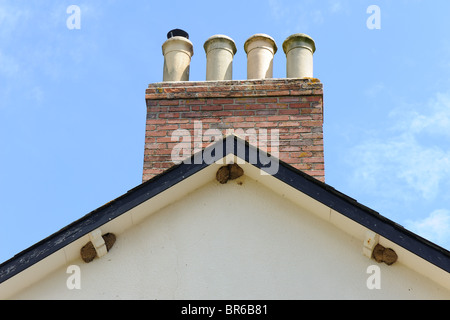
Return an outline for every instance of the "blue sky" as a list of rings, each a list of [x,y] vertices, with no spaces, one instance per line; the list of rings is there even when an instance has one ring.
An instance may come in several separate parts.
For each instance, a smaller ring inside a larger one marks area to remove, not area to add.
[[[161,46],[169,29],[181,28],[189,32],[194,48],[190,80],[206,80],[206,59],[202,44],[213,34],[224,34],[234,39],[238,48],[234,62],[233,79],[246,79],[246,57],[242,44],[254,33],[266,33],[275,39],[280,49],[274,58],[274,78],[285,78],[285,56],[281,48],[282,42],[293,33],[307,33],[315,39],[317,48],[314,58],[314,75],[324,83],[326,182],[334,187],[418,234],[450,250],[450,54],[449,21],[450,2],[446,0],[373,0],[369,1],[337,0],[179,1],[72,0],[68,1],[0,0],[0,263],[141,183],[146,113],[144,93],[148,84],[162,81],[163,61]],[[71,4],[80,6],[81,29],[68,30],[66,22],[70,15],[66,11]],[[381,29],[369,29],[366,24],[371,14],[366,11],[371,4],[380,7]]]

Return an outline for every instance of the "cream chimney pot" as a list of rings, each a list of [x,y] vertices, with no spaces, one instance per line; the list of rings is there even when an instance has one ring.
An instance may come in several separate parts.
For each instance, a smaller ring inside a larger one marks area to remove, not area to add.
[[[164,57],[164,65],[163,80],[164,82],[173,81],[189,81],[189,74],[191,58],[194,54],[193,49],[193,45],[186,37],[180,36],[175,36],[170,38],[162,45],[162,49]]]
[[[206,53],[207,60],[206,77],[206,81],[228,80],[232,80],[232,68],[233,60],[234,56],[237,51],[235,43],[232,39],[224,35],[214,35],[207,40],[204,44],[204,48]]]
[[[284,41],[283,45],[283,49],[286,55],[287,59],[286,69],[287,71],[287,78],[298,78],[313,77],[313,55],[316,49],[314,40],[306,34],[298,33],[290,36]]]
[[[273,78],[273,60],[274,56],[277,51],[277,47],[275,42],[273,38],[265,34],[255,34],[246,41],[244,45],[245,52],[247,53],[247,79],[258,79]]]

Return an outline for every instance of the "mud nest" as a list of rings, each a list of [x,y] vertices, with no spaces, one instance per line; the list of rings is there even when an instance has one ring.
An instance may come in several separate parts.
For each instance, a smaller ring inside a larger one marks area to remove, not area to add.
[[[377,244],[374,249],[373,252],[373,258],[379,263],[383,262],[387,264],[387,265],[391,265],[395,263],[397,261],[398,257],[395,251],[389,248],[385,248],[385,247],[379,244]]]
[[[97,257],[97,253],[94,246],[90,240],[86,245],[82,247],[80,251],[81,257],[84,262],[88,263],[92,261]],[[112,248],[116,240],[116,236],[112,233],[108,233],[102,236],[103,240],[104,239],[107,250],[108,251]]]
[[[235,164],[230,164],[222,167],[217,171],[216,175],[216,179],[222,184],[226,184],[229,180],[234,180],[240,177],[244,174],[244,171],[239,165]]]

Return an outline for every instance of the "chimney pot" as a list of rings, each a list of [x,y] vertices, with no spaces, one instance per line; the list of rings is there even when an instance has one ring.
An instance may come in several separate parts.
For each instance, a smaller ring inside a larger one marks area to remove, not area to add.
[[[204,48],[206,53],[207,60],[206,81],[228,80],[232,80],[232,68],[233,58],[237,50],[235,43],[232,39],[224,35],[214,35],[207,40],[204,44]]]
[[[244,49],[247,54],[247,79],[264,79],[273,77],[273,60],[274,56],[277,51],[277,47],[274,39],[266,34],[256,34],[247,39],[244,45]]]
[[[314,40],[310,36],[301,33],[297,33],[290,36],[284,41],[283,45],[283,49],[286,55],[287,59],[286,69],[287,71],[287,78],[298,78],[313,77],[313,55],[316,49]]]
[[[191,58],[194,54],[193,45],[188,39],[187,33],[182,30],[176,29],[180,31],[175,31],[173,30],[168,33],[168,40],[166,40],[162,46],[163,56],[164,54],[164,60],[163,81],[189,81],[189,75]],[[182,32],[186,36],[181,36]]]

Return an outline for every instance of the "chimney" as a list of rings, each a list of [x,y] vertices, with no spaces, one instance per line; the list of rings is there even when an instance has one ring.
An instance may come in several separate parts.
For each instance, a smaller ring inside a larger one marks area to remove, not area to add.
[[[314,40],[306,34],[298,33],[290,36],[284,41],[283,45],[283,49],[286,55],[287,59],[286,70],[287,68],[287,78],[298,78],[313,77],[313,55],[316,49]]]
[[[220,137],[231,131],[252,144],[258,143],[258,147],[272,154],[276,151],[279,159],[324,182],[323,117],[323,86],[317,79],[301,78],[302,74],[295,73],[292,78],[272,79],[273,57],[277,49],[274,41],[270,36],[258,34],[246,41],[244,47],[248,57],[248,76],[252,79],[240,80],[231,80],[231,63],[235,52],[232,40],[223,35],[210,37],[204,44],[207,60],[207,81],[183,81],[173,80],[149,84],[146,93],[147,112],[143,180],[146,181],[163,172],[174,165],[173,152],[182,143],[190,145],[189,152],[181,155],[186,158],[213,142],[211,132],[218,133]],[[305,49],[294,44],[287,47],[287,58],[291,61],[289,65],[311,66],[309,58],[304,53],[294,54]],[[277,133],[278,145],[262,140],[252,141],[251,133],[267,132],[266,140]],[[184,39],[179,41],[186,44],[187,37],[175,36],[168,40],[179,37]],[[182,63],[180,68],[185,70],[189,63]],[[185,73],[175,68],[172,73],[181,74]],[[183,52],[183,58],[190,58],[189,54]],[[189,49],[184,51],[192,52],[192,47],[184,46]],[[288,45],[296,42],[287,40]]]
[[[163,80],[164,82],[175,81],[189,81],[189,75],[191,58],[194,54],[193,49],[193,44],[189,41],[189,37],[188,33],[180,29],[175,29],[170,31],[167,35],[168,40],[162,45],[162,49],[164,57],[164,65]]]
[[[206,55],[207,61],[206,77],[206,81],[232,80],[232,70],[233,58],[237,51],[235,43],[232,39],[224,35],[216,35],[211,37],[204,43],[204,47]]]
[[[244,45],[245,52],[247,53],[247,79],[264,79],[273,77],[273,62],[274,56],[277,51],[277,47],[274,39],[266,34],[256,34],[247,39]]]

